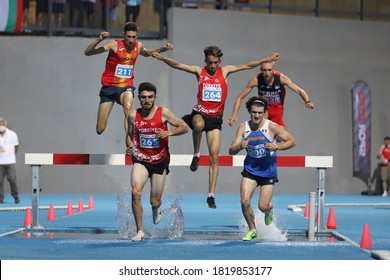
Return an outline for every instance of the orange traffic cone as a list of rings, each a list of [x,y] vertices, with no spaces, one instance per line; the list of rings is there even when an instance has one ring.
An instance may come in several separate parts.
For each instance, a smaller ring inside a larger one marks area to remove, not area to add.
[[[47,220],[55,220],[56,218],[55,219],[54,205],[52,204],[50,204],[48,215]]]
[[[360,245],[360,248],[372,248],[372,244],[368,224],[364,224],[363,233],[362,232],[362,237]]]
[[[78,212],[84,212],[84,207],[82,198],[79,199],[78,208]]]
[[[32,219],[31,210],[32,209],[28,208],[27,207],[26,212],[24,223],[25,228],[26,227],[30,227],[32,223]]]
[[[330,208],[328,218],[327,228],[330,229],[335,229],[337,228],[336,223],[336,221],[333,208]]]
[[[326,240],[329,242],[336,242],[337,241],[336,237],[332,236],[328,238],[330,239]]]
[[[305,206],[304,213],[304,218],[308,218],[309,212],[309,203],[307,202]]]
[[[94,209],[95,208],[94,205],[94,201],[93,196],[90,196],[89,200],[88,209]]]
[[[66,210],[66,215],[69,216],[74,215],[73,206],[72,208],[72,203],[69,199],[68,203],[67,212]]]

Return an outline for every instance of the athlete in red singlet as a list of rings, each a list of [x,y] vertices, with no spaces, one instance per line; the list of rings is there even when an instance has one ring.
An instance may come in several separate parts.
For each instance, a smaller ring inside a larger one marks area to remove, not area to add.
[[[234,105],[232,114],[228,121],[229,125],[232,126],[237,123],[237,117],[240,106],[244,98],[251,92],[254,87],[258,87],[258,95],[264,97],[268,102],[268,115],[265,117],[271,120],[284,127],[286,127],[283,117],[285,92],[285,86],[286,86],[299,95],[300,95],[304,102],[306,107],[312,109],[314,108],[314,103],[309,98],[308,94],[301,88],[291,81],[292,80],[280,72],[275,70],[275,62],[266,62],[261,65],[261,72],[250,79],[246,86],[237,97]]]
[[[98,134],[103,133],[107,125],[108,118],[115,102],[121,105],[124,111],[124,124],[126,135],[126,145],[129,146],[129,140],[127,134],[127,130],[128,126],[127,121],[132,108],[134,93],[133,81],[134,77],[134,69],[138,54],[147,57],[156,52],[162,52],[173,49],[172,45],[168,43],[163,47],[151,49],[146,49],[141,42],[136,41],[139,35],[137,24],[129,22],[124,26],[123,35],[124,39],[111,41],[101,46],[97,45],[109,36],[108,32],[103,31],[96,40],[87,47],[84,54],[88,56],[109,52],[107,57],[105,70],[102,75],[101,79],[102,87],[100,93],[100,102],[98,112],[96,130]]]
[[[150,201],[152,208],[154,224],[159,224],[161,217],[161,213],[162,197],[166,176],[169,172],[169,167],[170,157],[168,145],[168,136],[180,135],[188,132],[188,127],[182,120],[177,118],[171,111],[163,107],[159,107],[154,104],[155,102],[157,90],[153,84],[146,82],[140,84],[138,89],[139,93],[138,97],[141,104],[141,108],[137,110],[133,110],[129,116],[129,136],[130,140],[128,149],[132,154],[133,166],[131,175],[132,197],[132,208],[137,228],[137,233],[132,239],[132,241],[142,241],[144,238],[144,230],[142,222],[142,203],[141,199],[142,191],[149,177],[150,179],[151,188],[150,195]],[[168,123],[175,128],[168,131]]]
[[[150,119],[146,119],[141,116],[143,108],[137,109],[134,123],[133,136],[133,140],[134,144],[133,149],[133,158],[140,161],[152,164],[156,164],[161,163],[164,159],[169,158],[168,138],[158,139],[157,137],[157,133],[159,130],[166,131],[168,130],[167,125],[162,120],[162,107],[157,107],[154,115]]]
[[[200,76],[198,80],[198,104],[193,107],[193,110],[201,114],[209,116],[222,117],[227,96],[228,90],[227,84],[221,67],[218,67],[214,75],[210,75],[207,71],[206,67],[203,67],[201,70]]]
[[[168,58],[164,57],[157,53],[153,54],[154,57],[165,62],[170,67],[196,75],[198,82],[198,103],[194,106],[191,114],[183,117],[192,130],[193,134],[193,139],[194,155],[190,167],[191,171],[197,171],[200,154],[200,150],[202,131],[206,132],[207,143],[210,157],[209,182],[207,203],[210,208],[216,208],[214,195],[219,171],[218,158],[220,148],[222,119],[225,104],[228,92],[227,81],[228,75],[235,72],[251,69],[260,65],[266,61],[273,61],[279,59],[279,54],[273,53],[266,58],[252,61],[242,64],[234,66],[219,66],[223,54],[220,48],[215,46],[209,46],[204,49],[205,60],[206,66],[189,66]]]
[[[387,183],[390,177],[390,137],[386,136],[384,139],[384,144],[381,146],[378,154],[377,157],[380,161],[381,165],[381,178],[383,191],[382,196],[387,198],[388,194],[388,183]]]

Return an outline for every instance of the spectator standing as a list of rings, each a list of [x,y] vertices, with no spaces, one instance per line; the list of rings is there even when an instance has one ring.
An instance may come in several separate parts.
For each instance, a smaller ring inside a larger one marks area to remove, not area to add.
[[[31,1],[27,0],[24,0],[23,12],[23,16],[22,27],[27,27],[28,25],[28,20],[29,6],[29,2]]]
[[[47,16],[48,8],[48,0],[37,0],[36,5],[37,20],[37,24],[39,27],[43,25],[43,20],[46,13]]]
[[[19,147],[19,143],[17,134],[13,131],[7,128],[7,122],[4,118],[0,118],[0,203],[4,203],[4,180],[6,177],[10,185],[11,191],[11,195],[13,196],[15,204],[17,204],[20,202],[17,185],[16,178],[16,170],[15,166],[16,162],[16,154]]]
[[[109,0],[108,3],[109,4],[108,15],[109,22],[107,21],[107,17],[105,3],[107,1],[101,1],[100,4],[102,12],[102,28],[105,29],[109,28],[110,27],[112,28],[114,23],[116,20],[116,7],[118,6],[119,0]]]
[[[389,138],[388,136],[384,138],[384,143],[380,148],[379,152],[377,156],[381,163],[381,177],[383,192],[382,196],[387,198],[388,194],[388,181],[390,177],[390,136]]]
[[[154,11],[158,13],[160,17],[162,17],[163,24],[163,28],[166,32],[168,27],[167,18],[167,10],[172,7],[172,3],[171,0],[154,0]]]
[[[124,3],[126,3],[126,8],[125,13],[127,23],[128,22],[136,22],[140,12],[140,8],[142,1],[143,0],[123,0]]]
[[[62,27],[63,23],[63,18],[65,11],[65,0],[52,0],[52,22],[53,26]]]
[[[79,28],[83,27],[83,14],[84,16],[83,9],[83,1],[81,0],[67,0],[69,9],[69,26],[71,27],[75,27]],[[74,24],[76,18],[77,18],[76,22],[76,24]]]
[[[95,8],[96,0],[83,0],[84,2],[83,4],[86,17],[85,18],[85,24],[84,26],[88,28],[91,28],[93,24],[93,19],[95,12]]]

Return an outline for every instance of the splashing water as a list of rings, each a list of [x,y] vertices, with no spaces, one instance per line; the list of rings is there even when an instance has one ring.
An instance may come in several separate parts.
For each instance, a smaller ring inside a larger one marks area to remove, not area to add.
[[[180,195],[179,197],[168,199],[162,204],[162,217],[161,222],[157,225],[152,224],[152,219],[151,206],[149,210],[144,204],[143,223],[148,239],[152,239],[162,238],[175,239],[182,238],[184,230],[184,216],[181,207],[182,199]],[[117,198],[117,208],[116,225],[120,236],[124,239],[129,239],[136,234],[136,226],[132,211],[131,200],[131,195],[127,194],[120,194]],[[164,209],[164,205],[169,205],[169,208]]]
[[[168,229],[169,235],[168,234],[169,239],[177,239],[182,237],[184,230],[184,216],[181,207],[181,203],[182,199],[183,198],[179,197],[174,199],[173,203],[171,204],[170,213],[168,216],[169,221],[169,225]]]
[[[256,213],[255,211],[255,223],[258,234],[258,238],[261,239],[269,241],[287,241],[287,232],[283,232],[276,226],[277,218],[274,211],[274,218],[273,223],[268,226],[265,225],[264,220],[264,213],[263,213],[259,210],[258,209]],[[249,230],[246,222],[244,218],[242,218],[239,224],[239,227],[241,232],[245,233]]]
[[[119,235],[124,239],[128,239],[136,233],[135,221],[133,216],[132,213],[131,198],[129,194],[119,194],[117,197],[117,209],[116,224],[118,231]]]

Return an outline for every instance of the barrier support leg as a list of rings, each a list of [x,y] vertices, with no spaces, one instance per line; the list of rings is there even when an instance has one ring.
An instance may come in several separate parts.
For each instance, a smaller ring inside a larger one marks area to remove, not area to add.
[[[317,168],[318,170],[318,210],[317,208],[318,214],[318,224],[317,231],[320,232],[326,231],[326,228],[324,222],[325,202],[325,174],[326,168]]]
[[[39,185],[39,171],[40,165],[32,165],[32,216],[32,228],[40,228],[39,221],[39,194],[40,190]]]
[[[309,195],[309,208],[308,227],[308,235],[309,241],[314,241],[315,239],[315,202],[316,192],[310,192]]]

